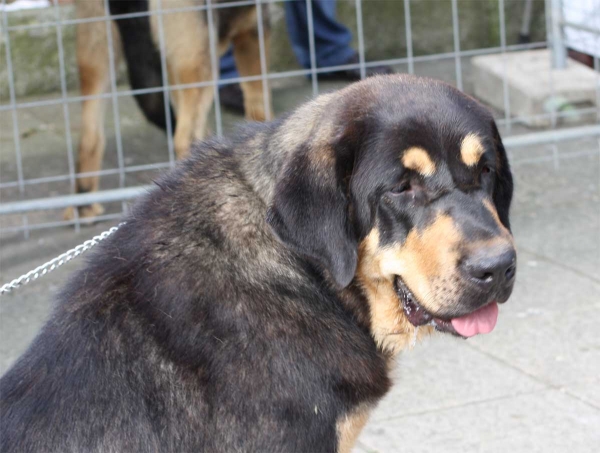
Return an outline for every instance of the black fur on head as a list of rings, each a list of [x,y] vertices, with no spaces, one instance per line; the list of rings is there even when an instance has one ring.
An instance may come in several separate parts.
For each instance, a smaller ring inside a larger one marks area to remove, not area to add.
[[[339,93],[334,102],[313,104],[319,113],[312,117],[306,114],[290,117],[289,121],[305,125],[311,131],[290,152],[289,160],[277,180],[275,191],[267,216],[267,221],[278,238],[288,246],[320,265],[341,288],[347,287],[355,275],[358,257],[358,244],[373,227],[382,195],[393,187],[406,171],[402,169],[401,156],[406,149],[417,146],[423,147],[440,170],[429,183],[470,193],[477,181],[476,173],[482,164],[468,166],[461,159],[461,141],[471,132],[479,137],[488,154],[495,150],[495,164],[490,166],[495,173],[490,193],[502,224],[509,229],[509,211],[512,195],[512,178],[506,154],[492,115],[473,99],[442,83],[409,78],[377,78],[367,83],[356,85]],[[400,228],[396,221],[393,228]]]
[[[267,214],[267,221],[278,238],[293,249],[314,261],[329,273],[338,286],[345,288],[356,274],[358,239],[351,216],[349,182],[364,133],[364,123],[360,118],[360,113],[339,103],[334,112],[327,112],[330,116],[338,119],[332,127],[333,134],[325,139],[313,138],[299,146],[277,183],[274,198]]]
[[[493,200],[499,215],[501,221],[506,228],[510,230],[509,213],[510,205],[512,200],[513,188],[513,180],[507,156],[495,122],[492,120],[492,126],[493,140],[496,147],[496,154],[498,161],[495,183],[493,193]]]

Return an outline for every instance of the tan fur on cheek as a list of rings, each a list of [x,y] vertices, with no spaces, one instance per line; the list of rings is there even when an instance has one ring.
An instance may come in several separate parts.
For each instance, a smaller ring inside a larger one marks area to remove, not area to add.
[[[410,347],[414,340],[415,328],[407,319],[400,300],[394,287],[394,278],[399,275],[427,310],[433,312],[439,311],[445,308],[459,292],[455,282],[459,251],[463,238],[451,217],[443,214],[438,214],[428,227],[420,231],[412,230],[403,244],[381,247],[378,228],[373,229],[360,244],[357,277],[368,299],[371,318],[371,332],[379,347],[392,355]],[[419,339],[433,332],[432,326],[422,326],[417,333]]]
[[[413,170],[424,176],[430,176],[435,173],[436,167],[427,151],[419,147],[412,147],[403,152],[401,161],[405,168]]]
[[[389,258],[386,251],[379,248],[379,232],[374,228],[361,244],[359,248],[359,262],[357,272],[357,276],[368,300],[371,320],[371,332],[378,346],[384,351],[392,356],[396,355],[401,351],[410,347],[414,339],[415,328],[406,318],[399,298],[394,288],[393,282],[394,274],[384,270]],[[428,326],[419,329],[418,334],[419,339],[432,332],[432,328]]]
[[[461,150],[460,148],[462,162],[463,161],[468,167],[476,165],[479,161],[485,150],[478,136],[474,134],[468,134],[463,140],[461,144]]]
[[[434,221],[426,228],[420,232],[412,229],[403,245],[385,250],[382,259],[382,270],[385,275],[399,275],[427,310],[434,312],[442,308],[445,300],[434,288],[434,282],[442,283],[447,289],[451,286],[450,282],[454,276],[459,256],[458,248],[463,239],[452,218],[446,215],[438,215]]]

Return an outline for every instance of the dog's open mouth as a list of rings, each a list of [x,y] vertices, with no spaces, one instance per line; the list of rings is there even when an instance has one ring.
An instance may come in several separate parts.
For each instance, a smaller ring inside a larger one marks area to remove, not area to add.
[[[416,327],[424,325],[432,325],[437,331],[449,333],[465,338],[479,334],[490,333],[495,327],[498,315],[498,306],[496,302],[492,302],[467,315],[458,318],[446,319],[436,317],[423,308],[418,302],[416,298],[404,282],[400,277],[395,277],[395,289],[402,303],[404,312],[409,322]]]

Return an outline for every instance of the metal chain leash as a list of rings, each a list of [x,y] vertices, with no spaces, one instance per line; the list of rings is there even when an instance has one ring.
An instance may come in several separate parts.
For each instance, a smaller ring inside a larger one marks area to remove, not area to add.
[[[111,235],[127,222],[122,222],[117,225],[68,251],[40,266],[13,280],[9,283],[4,284],[0,289],[0,296],[11,292],[11,291],[29,283],[33,280],[45,275],[94,247],[94,246]]]

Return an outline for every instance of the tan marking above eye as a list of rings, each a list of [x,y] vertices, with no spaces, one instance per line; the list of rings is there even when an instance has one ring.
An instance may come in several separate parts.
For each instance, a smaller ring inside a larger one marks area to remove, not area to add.
[[[461,144],[461,149],[460,149],[462,161],[469,167],[476,165],[485,151],[480,139],[477,135],[471,133],[466,136],[463,140]]]
[[[401,161],[405,168],[416,171],[417,172],[424,176],[430,176],[434,174],[436,169],[435,164],[432,160],[428,152],[422,148],[418,147],[411,147],[404,151]]]

